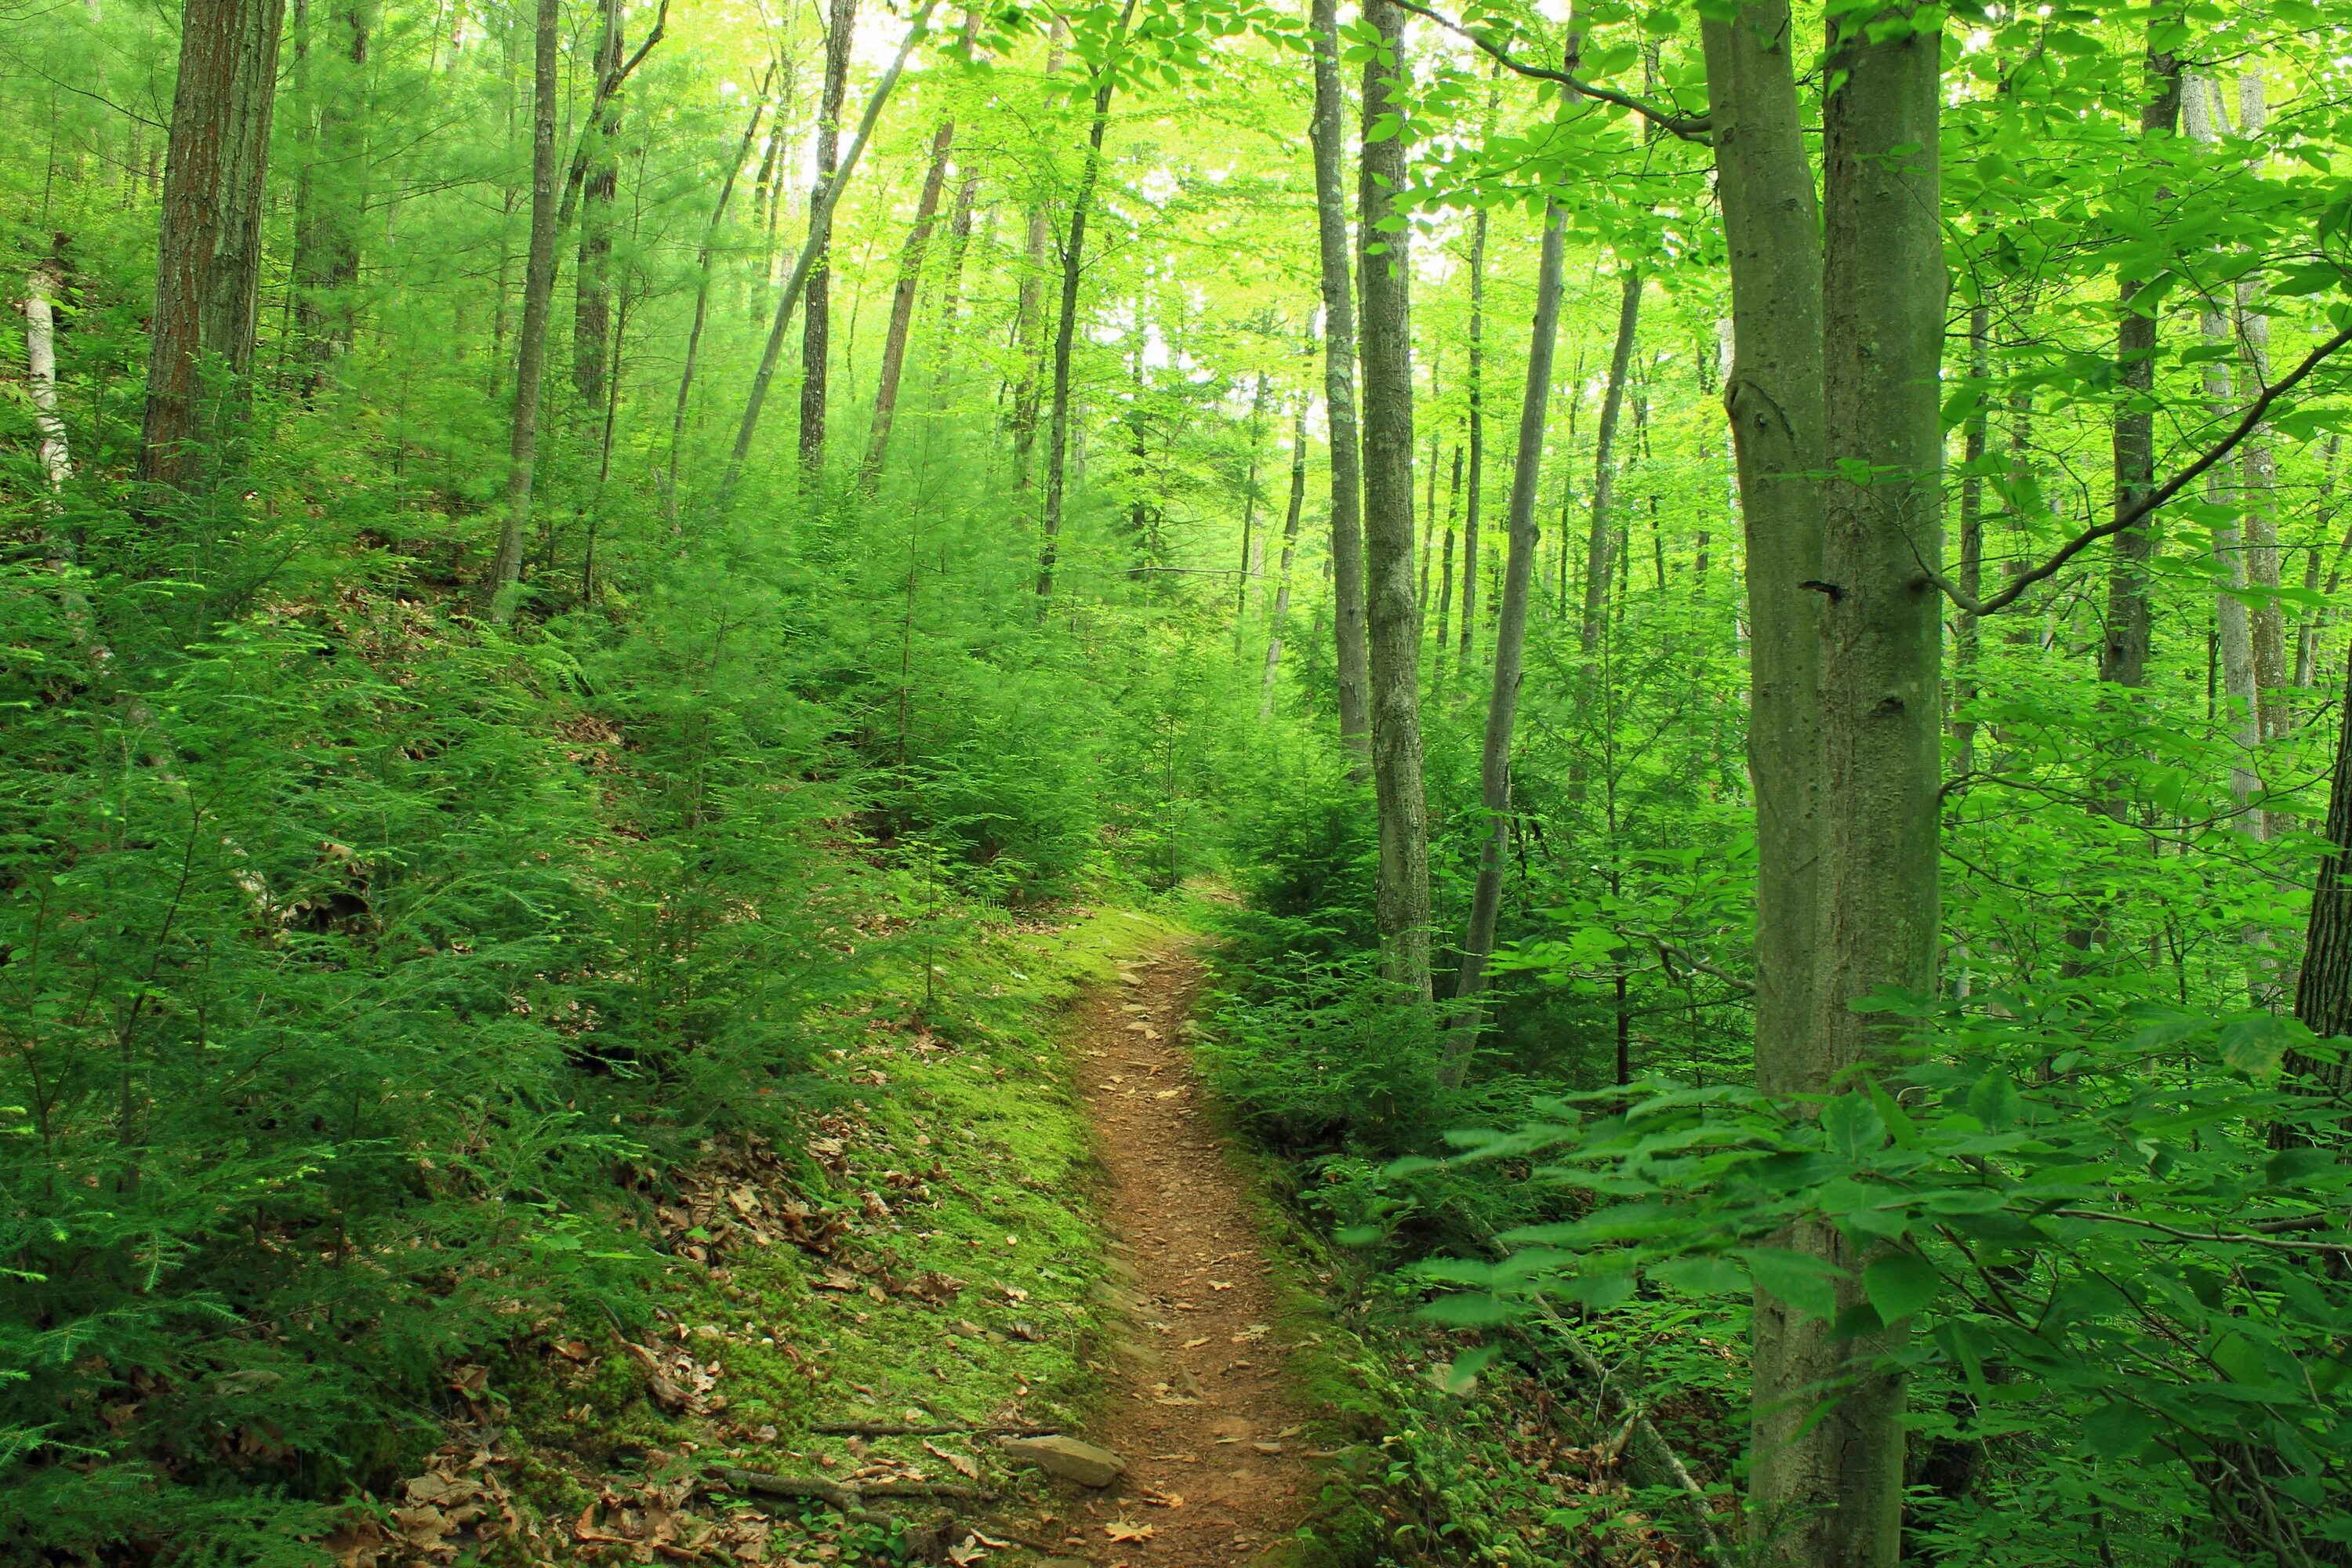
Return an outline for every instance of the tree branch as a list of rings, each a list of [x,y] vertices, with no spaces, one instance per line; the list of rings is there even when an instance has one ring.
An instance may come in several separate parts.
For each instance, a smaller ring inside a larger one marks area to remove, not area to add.
[[[603,110],[656,44],[664,38],[668,0],[662,0],[653,26],[635,53],[598,83],[588,110],[583,118],[580,137],[568,168],[564,193],[560,205],[556,226],[560,233],[570,226],[584,185],[593,138],[598,135]]]
[[[2129,510],[2077,535],[2039,565],[2011,579],[2006,586],[1989,599],[1978,600],[1926,562],[1913,542],[1914,552],[1927,580],[1964,612],[1979,617],[1998,612],[2017,601],[2026,590],[2055,574],[2093,542],[2122,532],[2150,516],[2233,451],[2259,428],[2273,405],[2326,360],[2352,342],[2352,327],[2347,327],[2314,349],[2291,373],[2267,388],[2250,405],[2235,428],[2221,442]]]
[[[1467,40],[1502,66],[1518,75],[1563,86],[1583,96],[1630,110],[1678,138],[1701,144],[1710,144],[1710,121],[1706,116],[1691,117],[1657,106],[1637,98],[1589,83],[1566,71],[1526,64],[1482,35],[1412,0],[1396,0],[1401,8],[1423,17]]]

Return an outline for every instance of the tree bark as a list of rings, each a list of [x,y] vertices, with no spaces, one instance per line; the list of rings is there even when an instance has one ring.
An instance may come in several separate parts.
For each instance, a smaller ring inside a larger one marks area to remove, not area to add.
[[[1087,146],[1079,181],[1073,195],[1068,229],[1062,254],[1060,308],[1055,338],[1042,529],[1043,538],[1036,590],[1041,602],[1051,595],[1064,510],[1070,430],[1070,377],[1082,272],[1085,234],[1094,193],[1098,181],[1116,77],[1138,0],[1126,0],[1097,71]]]
[[[2152,305],[2143,308],[2136,300],[2146,281],[2127,275],[2120,279],[2116,359],[2122,394],[2111,437],[2114,472],[2113,506],[2119,514],[2136,508],[2154,488],[2154,389],[2158,323]],[[2101,681],[2129,688],[2144,687],[2150,644],[2150,618],[2147,584],[2152,542],[2149,520],[2144,520],[2113,536],[2105,637],[2100,668]],[[2163,143],[2173,135],[2181,106],[2181,64],[2177,56],[2154,47],[2158,29],[2177,25],[2178,13],[2168,11],[2151,19],[2142,72],[2147,89],[2141,114],[2142,156],[2163,157]]]
[[[583,411],[596,410],[604,400],[604,378],[609,355],[614,291],[607,272],[612,248],[612,214],[617,192],[619,160],[617,144],[622,113],[620,98],[607,97],[594,121],[586,129],[585,151],[590,154],[583,184],[574,305],[573,381]],[[603,0],[599,40],[593,62],[593,79],[602,84],[618,74],[622,62],[624,40],[621,0]]]
[[[54,304],[61,285],[60,271],[56,262],[37,262],[27,272],[22,310],[26,321],[27,385],[33,405],[41,470],[49,490],[61,490],[73,473],[66,427],[60,415],[57,385]]]
[[[216,360],[233,380],[225,414],[234,419],[245,402],[236,388],[250,369],[256,326],[265,182],[284,0],[190,0],[184,10],[178,73],[163,190],[156,296],[151,324],[139,477],[149,487],[184,487],[194,477],[205,422],[200,369],[207,358]]]
[[[1948,282],[1939,222],[1940,12],[1906,5],[1832,18],[1825,63],[1842,82],[1824,105],[1823,294],[1824,485],[1822,721],[1822,885],[1817,910],[1818,1012],[1804,1087],[1819,1093],[1860,1064],[1900,1065],[1910,1026],[1856,1007],[1882,989],[1932,999],[1938,934],[1941,598],[1927,576],[1940,560],[1942,438],[1938,380]],[[1904,1468],[1904,1378],[1878,1364],[1901,1341],[1901,1323],[1839,1341],[1822,1320],[1796,1321],[1782,1311],[1776,1379],[1756,1394],[1781,1407],[1763,1420],[1750,1503],[1760,1518],[1797,1521],[1774,1553],[1790,1563],[1893,1568],[1899,1557]],[[1872,1256],[1825,1222],[1794,1226],[1790,1244],[1850,1273],[1838,1288],[1841,1310],[1867,1309],[1856,1279]]]
[[[1465,1074],[1480,1025],[1476,1000],[1485,987],[1499,913],[1510,808],[1510,754],[1523,663],[1525,626],[1538,535],[1535,511],[1562,290],[1564,216],[1555,204],[1548,203],[1539,258],[1535,310],[1507,514],[1508,542],[1496,638],[1490,696],[1481,757],[1481,803],[1485,819],[1477,879],[1454,995],[1455,1005],[1445,1043],[1442,1082],[1456,1088]]]
[[[1013,336],[1022,368],[1013,388],[1011,429],[1013,439],[1017,486],[1025,491],[1031,480],[1031,460],[1039,422],[1045,358],[1044,289],[1051,237],[1051,205],[1041,196],[1028,208],[1024,266],[1019,283]],[[1065,62],[1066,25],[1058,16],[1051,23],[1044,75],[1050,81]]]
[[[1971,599],[1981,597],[1983,465],[1989,447],[1989,421],[1984,399],[1989,390],[1990,317],[1990,306],[1980,300],[1969,311],[1969,374],[1974,384],[1974,400],[1963,431],[1964,472],[1959,499],[1959,584]],[[1979,631],[1978,616],[1961,610],[1956,623],[1954,705],[1965,710],[1976,697],[1974,676],[1979,652]],[[1956,774],[1964,778],[1974,771],[1975,721],[1964,717],[1955,721]]]
[[[921,0],[891,62],[872,89],[855,137],[834,178],[826,184],[818,212],[812,215],[811,231],[777,300],[769,333],[750,391],[717,499],[722,508],[729,502],[753,443],[768,390],[781,355],[789,323],[818,261],[835,205],[849,181],[911,53],[925,34],[938,0]]]
[[[1302,389],[1295,398],[1292,437],[1292,459],[1287,506],[1277,571],[1276,591],[1270,619],[1271,628],[1263,679],[1259,718],[1271,718],[1276,674],[1282,655],[1291,595],[1291,579],[1297,542],[1302,521],[1307,483],[1307,393]],[[1307,351],[1314,352],[1310,336]]]
[[[1429,878],[1419,709],[1419,612],[1414,595],[1412,516],[1413,416],[1410,329],[1409,227],[1394,199],[1406,182],[1400,102],[1391,88],[1406,78],[1403,12],[1392,0],[1367,0],[1362,16],[1381,39],[1364,68],[1359,234],[1363,380],[1363,492],[1373,767],[1380,844],[1376,907],[1385,978],[1410,1002],[1432,1000]]]
[[[1484,471],[1483,394],[1484,352],[1484,269],[1490,216],[1483,205],[1475,212],[1469,265],[1468,369],[1467,377],[1467,491],[1463,527],[1463,563],[1459,659],[1466,679],[1475,647]],[[1440,631],[1441,659],[1444,637]]]
[[[1255,530],[1264,435],[1264,416],[1271,378],[1260,372],[1253,397],[1249,422],[1250,446],[1244,479],[1240,562],[1235,596],[1234,650],[1237,660],[1242,655],[1251,583],[1262,568],[1263,542]]]
[[[895,415],[907,344],[924,262],[943,190],[956,128],[952,115],[943,115],[933,133],[930,160],[918,202],[917,213],[901,254],[877,384],[874,412],[860,480],[862,490],[870,497],[877,488]],[[980,12],[977,6],[967,10],[961,43],[968,55],[977,32]]]
[[[803,288],[803,380],[800,395],[799,453],[804,485],[820,479],[824,466],[829,384],[829,247],[835,200],[829,199],[838,174],[838,140],[857,0],[830,0],[825,42],[825,61],[816,134],[814,184],[812,190],[809,245],[814,247],[814,261]]]
[[[1345,97],[1339,68],[1337,0],[1311,0],[1314,96],[1310,134],[1317,195],[1318,250],[1324,320],[1325,390],[1332,501],[1330,552],[1339,723],[1341,744],[1351,755],[1350,778],[1360,784],[1370,776],[1370,706],[1361,486],[1362,473],[1354,374],[1357,348],[1345,184]]]
[[[2347,690],[2340,712],[2325,835],[2328,847],[2321,859],[2308,917],[2305,954],[2295,994],[2295,1016],[2322,1039],[2342,1040],[2352,1036],[2352,661],[2347,661]],[[2352,1063],[2318,1060],[2303,1052],[2289,1052],[2284,1064],[2286,1083],[2342,1100],[2352,1088]]]
[[[354,129],[364,118],[359,111],[373,18],[368,7],[354,4],[336,13],[343,33],[339,54],[350,75],[331,66],[322,89],[314,93],[315,130],[298,190],[295,262],[297,318],[305,331],[303,392],[315,395],[337,358],[349,353],[354,340],[355,312],[352,293],[360,267],[360,219],[364,198],[366,152],[363,136]],[[300,35],[302,7],[298,5],[297,74],[307,78],[307,41]]]
[[[534,37],[533,191],[523,315],[517,340],[516,376],[504,514],[496,556],[481,590],[485,607],[504,618],[499,605],[503,592],[519,580],[531,510],[547,332],[552,296],[557,213],[555,135],[559,0],[538,0]]]
[[[736,154],[728,166],[696,259],[696,295],[674,411],[665,491],[667,520],[675,533],[679,525],[677,487],[679,454],[702,333],[706,322],[712,257],[732,191],[757,136],[777,68],[772,64],[763,78]],[[775,139],[781,141],[782,126],[776,127]]]
[[[1637,330],[1643,282],[1638,268],[1628,264],[1622,274],[1620,309],[1612,354],[1596,434],[1595,483],[1591,497],[1587,545],[1583,617],[1580,638],[1588,675],[1600,641],[1612,563],[1611,532],[1615,479],[1614,445]]]
[[[1454,595],[1456,522],[1459,518],[1465,464],[1465,448],[1458,443],[1454,449],[1448,491],[1448,507],[1443,530],[1442,546],[1438,566],[1438,590],[1435,645],[1433,665],[1432,689],[1442,693],[1445,688],[1445,664],[1449,645],[1450,619]],[[1465,615],[1470,584],[1465,581]],[[1467,669],[1466,653],[1462,662]]]

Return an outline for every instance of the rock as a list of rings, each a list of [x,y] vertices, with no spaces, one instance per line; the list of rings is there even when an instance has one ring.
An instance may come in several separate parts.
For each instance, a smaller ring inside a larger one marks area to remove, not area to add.
[[[1017,1462],[1034,1463],[1053,1475],[1092,1488],[1108,1487],[1124,1470],[1123,1461],[1111,1451],[1066,1436],[1005,1439],[1001,1447],[1008,1458]]]

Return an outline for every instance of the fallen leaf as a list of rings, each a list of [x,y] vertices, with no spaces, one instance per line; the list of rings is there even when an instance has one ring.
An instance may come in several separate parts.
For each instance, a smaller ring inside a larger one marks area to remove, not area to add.
[[[1207,1337],[1199,1337],[1184,1342],[1181,1348],[1187,1350],[1205,1345],[1211,1342]]]
[[[1118,1521],[1104,1523],[1103,1529],[1108,1538],[1114,1543],[1141,1542],[1152,1539],[1156,1532],[1153,1527]]]
[[[968,1534],[961,1542],[951,1545],[947,1549],[948,1561],[958,1568],[967,1568],[985,1556],[985,1552],[973,1536]]]
[[[1211,1290],[1226,1290],[1235,1288],[1233,1281],[1209,1281]]]
[[[977,1479],[980,1472],[977,1462],[970,1457],[949,1451],[927,1440],[922,1445],[925,1449],[947,1463],[960,1474],[969,1479]]]
[[[1181,1494],[1164,1493],[1154,1489],[1145,1488],[1140,1489],[1138,1494],[1142,1501],[1150,1506],[1171,1509],[1182,1507],[1184,1500]]]

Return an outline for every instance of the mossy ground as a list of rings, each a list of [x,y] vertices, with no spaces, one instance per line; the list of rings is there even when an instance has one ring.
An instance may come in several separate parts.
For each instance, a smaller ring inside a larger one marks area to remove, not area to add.
[[[829,1257],[780,1242],[670,1258],[654,1288],[658,1341],[685,1349],[711,1382],[698,1414],[665,1416],[646,1396],[643,1366],[592,1325],[572,1324],[574,1362],[558,1352],[514,1394],[509,1441],[517,1492],[543,1517],[534,1552],[571,1559],[623,1547],[568,1539],[585,1509],[610,1518],[725,1465],[799,1476],[845,1476],[865,1465],[898,1460],[950,1483],[961,1479],[950,1453],[1001,1484],[990,1450],[968,1437],[845,1439],[812,1434],[812,1426],[851,1422],[1075,1424],[1096,1392],[1102,1236],[1097,1224],[1090,1128],[1062,1050],[1067,1003],[1085,984],[1110,980],[1116,963],[1166,945],[1182,933],[1170,918],[1126,909],[1073,909],[1051,917],[989,923],[954,952],[940,951],[927,987],[919,975],[842,1014],[822,1068],[841,1092],[808,1126],[808,1151],[776,1150],[802,1165],[803,1198],[848,1221]],[[795,1523],[793,1505],[761,1505],[780,1521],[765,1546],[768,1562],[893,1561],[893,1545],[814,1506]]]

